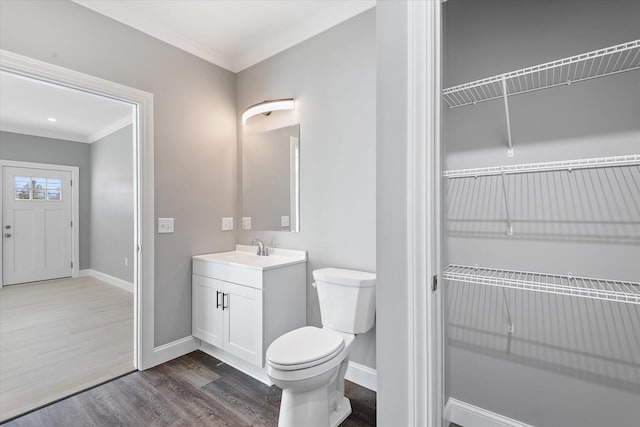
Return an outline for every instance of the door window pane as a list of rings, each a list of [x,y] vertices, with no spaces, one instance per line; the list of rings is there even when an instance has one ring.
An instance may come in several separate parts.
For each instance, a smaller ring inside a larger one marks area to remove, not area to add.
[[[27,177],[21,177],[18,176],[14,177],[15,199],[18,200],[27,200],[31,198],[31,178]]]
[[[17,188],[21,188],[25,187],[29,189],[30,185],[31,178],[27,177],[20,177],[16,176],[15,179],[15,187]]]
[[[18,200],[28,200],[30,197],[30,193],[28,189],[19,189],[21,190],[16,189],[15,194],[15,199]]]
[[[38,178],[32,178],[32,187],[34,190],[39,189],[37,190],[42,190],[46,189],[46,178],[42,178],[36,177]]]
[[[47,190],[47,200],[52,201],[60,201],[61,199],[61,191],[59,190]]]
[[[15,200],[62,201],[62,179],[58,178],[28,177],[15,176],[14,180]]]
[[[47,181],[47,189],[50,190],[57,190],[61,189],[61,183],[62,185],[61,179],[56,179],[48,178]]]

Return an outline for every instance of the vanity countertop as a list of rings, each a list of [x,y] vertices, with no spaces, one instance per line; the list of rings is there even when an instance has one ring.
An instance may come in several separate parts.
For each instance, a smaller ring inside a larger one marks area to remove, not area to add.
[[[258,256],[256,253],[257,249],[255,246],[241,245],[236,245],[236,250],[232,251],[208,254],[196,255],[191,258],[202,261],[259,270],[268,270],[294,264],[303,263],[307,262],[307,256],[306,251],[275,248],[269,248],[269,256]]]

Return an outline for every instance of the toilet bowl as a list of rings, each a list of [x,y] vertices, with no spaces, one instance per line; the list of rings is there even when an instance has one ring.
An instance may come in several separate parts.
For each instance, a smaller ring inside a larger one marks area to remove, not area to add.
[[[273,343],[267,351],[267,373],[274,384],[283,390],[278,427],[294,426],[317,427],[338,426],[351,412],[350,402],[344,395],[344,377],[348,364],[348,356],[355,336],[330,330],[313,327],[304,327],[285,334]]]
[[[269,347],[266,355],[268,376],[275,385],[282,389],[282,395],[278,427],[336,427],[351,414],[350,401],[344,395],[344,378],[348,365],[349,356],[356,334],[368,331],[373,325],[375,309],[375,274],[341,269],[322,269],[313,272],[320,301],[323,328],[307,326],[287,333],[276,339]]]

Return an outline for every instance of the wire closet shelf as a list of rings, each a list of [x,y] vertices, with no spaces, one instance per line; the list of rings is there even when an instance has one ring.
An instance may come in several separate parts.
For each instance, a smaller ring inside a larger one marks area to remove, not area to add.
[[[508,174],[526,173],[560,171],[565,170],[570,172],[574,170],[630,166],[636,166],[640,165],[640,154],[627,155],[571,160],[555,161],[535,163],[510,165],[485,167],[454,170],[448,170],[443,172],[443,177],[451,179],[452,178],[475,177]]]
[[[640,304],[640,283],[573,276],[571,274],[561,275],[480,267],[476,266],[468,266],[451,264],[445,269],[443,276],[446,280],[505,288],[517,289],[538,292],[587,298],[624,303]]]
[[[636,40],[625,43],[578,55],[530,67],[459,85],[448,88],[443,91],[443,98],[450,108],[458,107],[496,99],[504,97],[504,87],[508,96],[569,84],[633,70],[640,68],[640,40]]]

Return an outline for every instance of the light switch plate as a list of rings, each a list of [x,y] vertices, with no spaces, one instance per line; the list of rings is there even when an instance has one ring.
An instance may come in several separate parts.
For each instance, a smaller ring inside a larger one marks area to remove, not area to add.
[[[281,216],[281,225],[282,227],[286,227],[290,225],[290,223],[289,216]]]
[[[223,217],[222,220],[222,231],[229,231],[233,230],[233,217]]]
[[[251,225],[251,217],[242,217],[242,229],[246,230],[250,230],[252,226]]]
[[[174,231],[174,218],[158,218],[158,228],[157,232],[160,233],[173,233]]]

